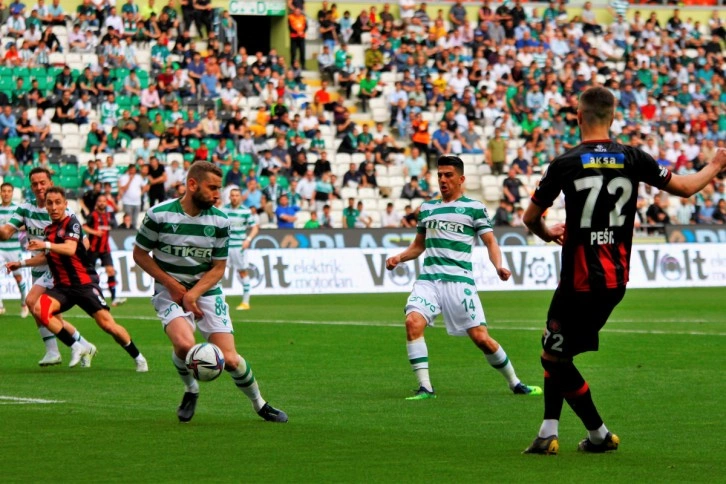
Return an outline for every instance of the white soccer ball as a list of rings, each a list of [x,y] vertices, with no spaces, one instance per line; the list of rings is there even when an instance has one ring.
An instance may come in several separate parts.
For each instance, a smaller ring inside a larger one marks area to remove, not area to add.
[[[192,347],[188,353],[185,360],[186,367],[191,371],[194,378],[200,381],[211,381],[219,377],[224,369],[225,362],[222,352],[216,345],[209,343],[200,343]]]

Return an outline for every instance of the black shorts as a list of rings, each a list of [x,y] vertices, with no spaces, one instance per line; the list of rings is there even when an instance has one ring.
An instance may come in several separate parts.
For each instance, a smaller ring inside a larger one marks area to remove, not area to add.
[[[101,260],[101,265],[105,267],[109,266],[113,266],[113,262],[112,257],[110,252],[103,253],[97,252],[88,252],[91,264],[95,266],[97,260]]]
[[[77,305],[89,315],[91,316],[100,310],[110,310],[99,286],[95,284],[87,284],[78,286],[55,286],[44,293],[60,302],[60,313],[65,312],[74,306]]]
[[[584,352],[598,350],[599,342],[598,334],[617,305],[623,298],[625,293],[625,287],[613,289],[608,289],[592,292],[580,292],[558,288],[555,292],[548,313],[546,330],[542,338],[542,346],[549,353],[556,356],[571,357]]]

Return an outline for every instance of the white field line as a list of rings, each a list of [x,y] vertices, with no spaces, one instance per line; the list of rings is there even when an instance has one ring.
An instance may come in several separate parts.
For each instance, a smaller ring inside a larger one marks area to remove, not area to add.
[[[35,404],[49,404],[64,403],[64,401],[56,400],[52,400],[33,398],[16,397],[12,396],[0,395],[0,405],[12,405]]]
[[[264,319],[245,320],[244,323],[279,324],[318,325],[329,326],[351,326],[374,327],[403,327],[403,322],[395,323],[368,321],[329,321]],[[619,329],[606,327],[600,331],[607,333],[636,334],[675,335],[710,336],[726,336],[726,332],[682,331],[663,330],[655,329],[651,330],[639,329]],[[493,322],[492,331],[543,331],[544,323],[540,326],[502,327],[497,326],[498,323],[507,324],[526,324],[532,322],[528,320],[511,320],[501,319]],[[665,319],[661,320],[650,320],[649,323],[676,323],[689,324],[710,322],[705,320],[693,320],[686,322],[673,319]],[[157,317],[150,316],[120,316],[119,320],[159,321]],[[642,321],[615,319],[611,323],[642,323]],[[69,314],[68,318],[72,318],[77,315]],[[76,316],[86,316],[80,314]]]

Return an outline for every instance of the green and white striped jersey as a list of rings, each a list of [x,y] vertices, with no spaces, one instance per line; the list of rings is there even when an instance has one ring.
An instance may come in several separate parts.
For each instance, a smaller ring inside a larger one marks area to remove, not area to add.
[[[144,250],[152,252],[154,260],[160,268],[189,289],[207,272],[211,269],[213,260],[226,260],[228,256],[229,234],[229,220],[225,214],[215,207],[202,211],[199,215],[192,217],[184,212],[179,199],[173,199],[154,206],[148,211],[136,236],[135,244]],[[217,284],[203,295],[217,295],[222,294],[221,286]]]
[[[29,239],[37,239],[44,240],[45,236],[44,229],[51,224],[50,217],[45,207],[38,207],[36,204],[25,202],[15,207],[15,211],[7,223],[11,225],[16,229],[16,233],[24,226]],[[35,277],[49,270],[47,265],[33,267],[31,272]],[[67,215],[75,215],[74,211],[67,207],[66,212]]]
[[[475,285],[472,269],[472,250],[475,245],[475,238],[492,230],[492,224],[486,208],[483,203],[466,197],[462,197],[454,201],[445,203],[440,199],[423,202],[418,218],[417,231],[426,235],[423,271],[419,276],[419,280],[462,282]]]
[[[21,249],[19,238],[19,231],[16,230],[8,240],[2,241],[0,239],[0,251],[6,252],[7,251],[20,251]],[[19,205],[11,202],[8,206],[0,204],[0,226],[10,223],[10,219],[15,213]]]
[[[114,166],[109,167],[105,166],[98,169],[98,179],[102,184],[109,183],[111,184],[112,193],[118,193],[119,188],[118,184],[120,177],[120,171],[118,167]]]
[[[250,209],[241,204],[237,208],[233,208],[230,204],[223,206],[223,210],[229,219],[230,225],[229,249],[241,249],[243,243],[247,238],[248,230],[256,224],[255,220]]]

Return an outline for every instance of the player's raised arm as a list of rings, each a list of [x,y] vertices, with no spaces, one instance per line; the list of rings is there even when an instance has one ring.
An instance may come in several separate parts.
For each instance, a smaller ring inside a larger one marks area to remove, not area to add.
[[[667,184],[664,188],[666,192],[682,197],[690,197],[700,191],[707,185],[720,173],[726,168],[726,149],[719,149],[711,162],[698,172],[688,175],[673,175]]]
[[[69,239],[64,240],[62,243],[53,243],[41,241],[36,239],[30,241],[27,247],[29,251],[40,251],[44,250],[62,255],[69,256],[75,254],[78,244],[77,240]]]
[[[488,252],[489,258],[495,268],[500,280],[504,281],[508,280],[511,275],[510,271],[502,266],[502,254],[499,245],[493,232],[491,231],[479,235]]]
[[[417,233],[416,237],[409,247],[402,252],[396,255],[391,257],[386,260],[386,268],[389,270],[393,270],[398,264],[418,258],[425,250],[425,233]]]

